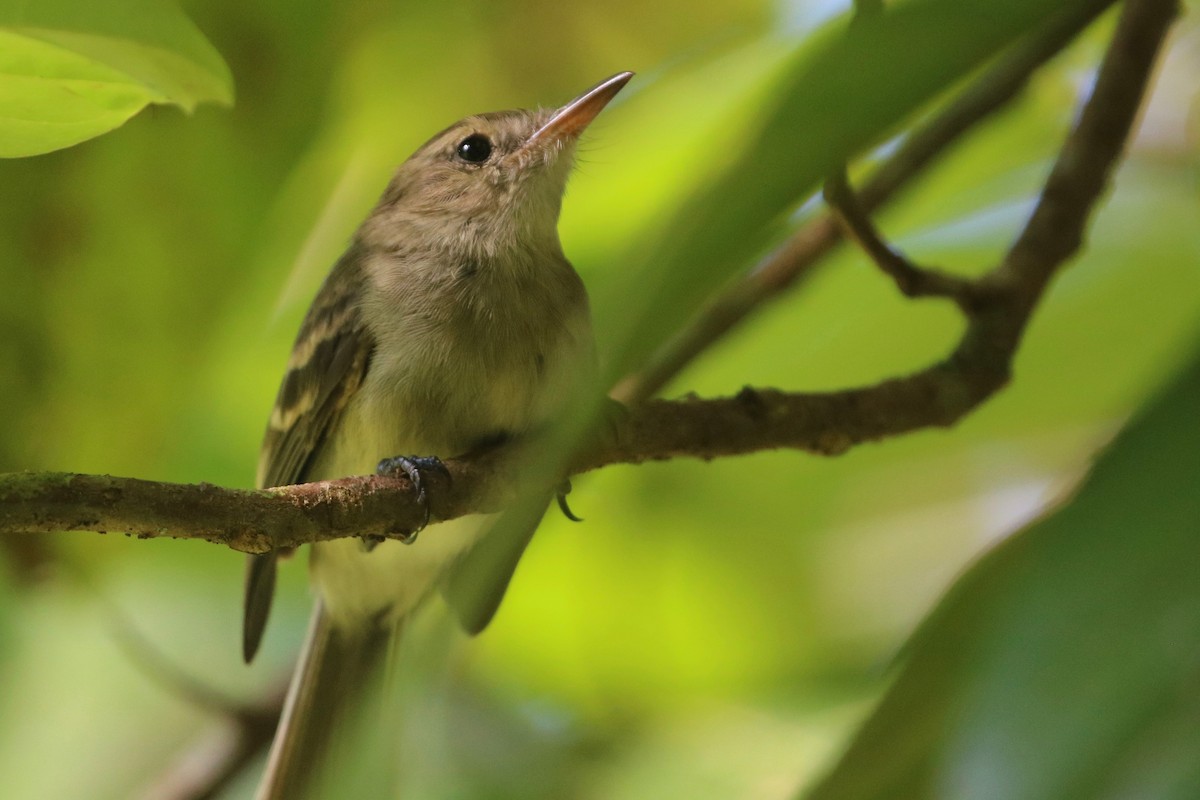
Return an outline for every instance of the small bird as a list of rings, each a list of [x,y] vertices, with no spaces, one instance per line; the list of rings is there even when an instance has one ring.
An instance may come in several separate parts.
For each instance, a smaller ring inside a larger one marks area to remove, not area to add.
[[[438,466],[437,457],[453,457],[520,440],[548,424],[582,383],[595,377],[595,354],[585,287],[562,251],[556,226],[579,135],[633,76],[625,71],[607,79],[557,110],[515,110],[467,117],[435,135],[400,166],[378,202],[324,282],[300,328],[260,451],[257,485],[267,487],[399,469],[420,483],[421,470]],[[300,797],[311,783],[354,695],[383,661],[405,618],[467,560],[489,527],[487,517],[475,516],[438,524],[418,542],[340,540],[313,545],[309,569],[316,596],[309,629],[257,796],[263,800]],[[274,589],[277,553],[251,556],[247,573],[243,650],[251,661],[263,635]],[[455,609],[471,634],[487,625],[511,577],[516,558],[471,593],[484,601],[482,607]]]

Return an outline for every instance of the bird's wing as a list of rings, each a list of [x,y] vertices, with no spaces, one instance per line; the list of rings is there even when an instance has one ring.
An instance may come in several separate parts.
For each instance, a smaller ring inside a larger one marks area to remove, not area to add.
[[[363,324],[358,306],[360,291],[358,261],[351,250],[333,270],[310,309],[294,345],[287,371],[280,388],[261,450],[257,481],[260,488],[301,483],[328,435],[336,427],[340,414],[360,387],[368,371],[375,341]],[[260,644],[274,591],[276,552],[249,557],[245,596],[243,655],[249,662]]]

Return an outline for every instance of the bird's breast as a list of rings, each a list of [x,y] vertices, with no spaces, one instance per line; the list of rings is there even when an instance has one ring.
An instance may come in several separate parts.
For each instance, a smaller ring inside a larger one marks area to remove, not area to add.
[[[372,473],[380,460],[397,455],[455,457],[498,437],[517,438],[550,420],[573,394],[576,381],[590,376],[593,362],[590,326],[582,288],[565,292],[552,286],[489,287],[481,282],[477,294],[462,286],[441,295],[417,285],[376,295],[376,307],[365,309],[376,344],[364,381],[321,451],[314,473],[317,478]],[[348,620],[408,613],[437,583],[447,566],[472,547],[487,525],[485,518],[470,517],[436,525],[411,547],[388,541],[367,553],[356,539],[324,544],[314,550],[313,574],[333,617]]]

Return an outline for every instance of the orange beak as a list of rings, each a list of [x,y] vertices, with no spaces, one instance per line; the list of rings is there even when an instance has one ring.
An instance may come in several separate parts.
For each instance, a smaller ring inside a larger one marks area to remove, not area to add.
[[[633,72],[626,71],[617,74],[605,80],[557,110],[551,118],[529,138],[528,143],[543,140],[559,140],[577,137],[628,82],[634,76]]]

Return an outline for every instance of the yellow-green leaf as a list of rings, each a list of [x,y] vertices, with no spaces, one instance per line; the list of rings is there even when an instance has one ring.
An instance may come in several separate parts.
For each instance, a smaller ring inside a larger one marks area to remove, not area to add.
[[[80,3],[67,0],[40,0],[36,3],[17,0],[0,0],[0,157],[28,156],[69,146],[116,128],[149,103],[171,103],[190,111],[200,102],[232,103],[233,92],[231,76],[220,56],[181,11],[167,0],[108,0],[98,3]]]

